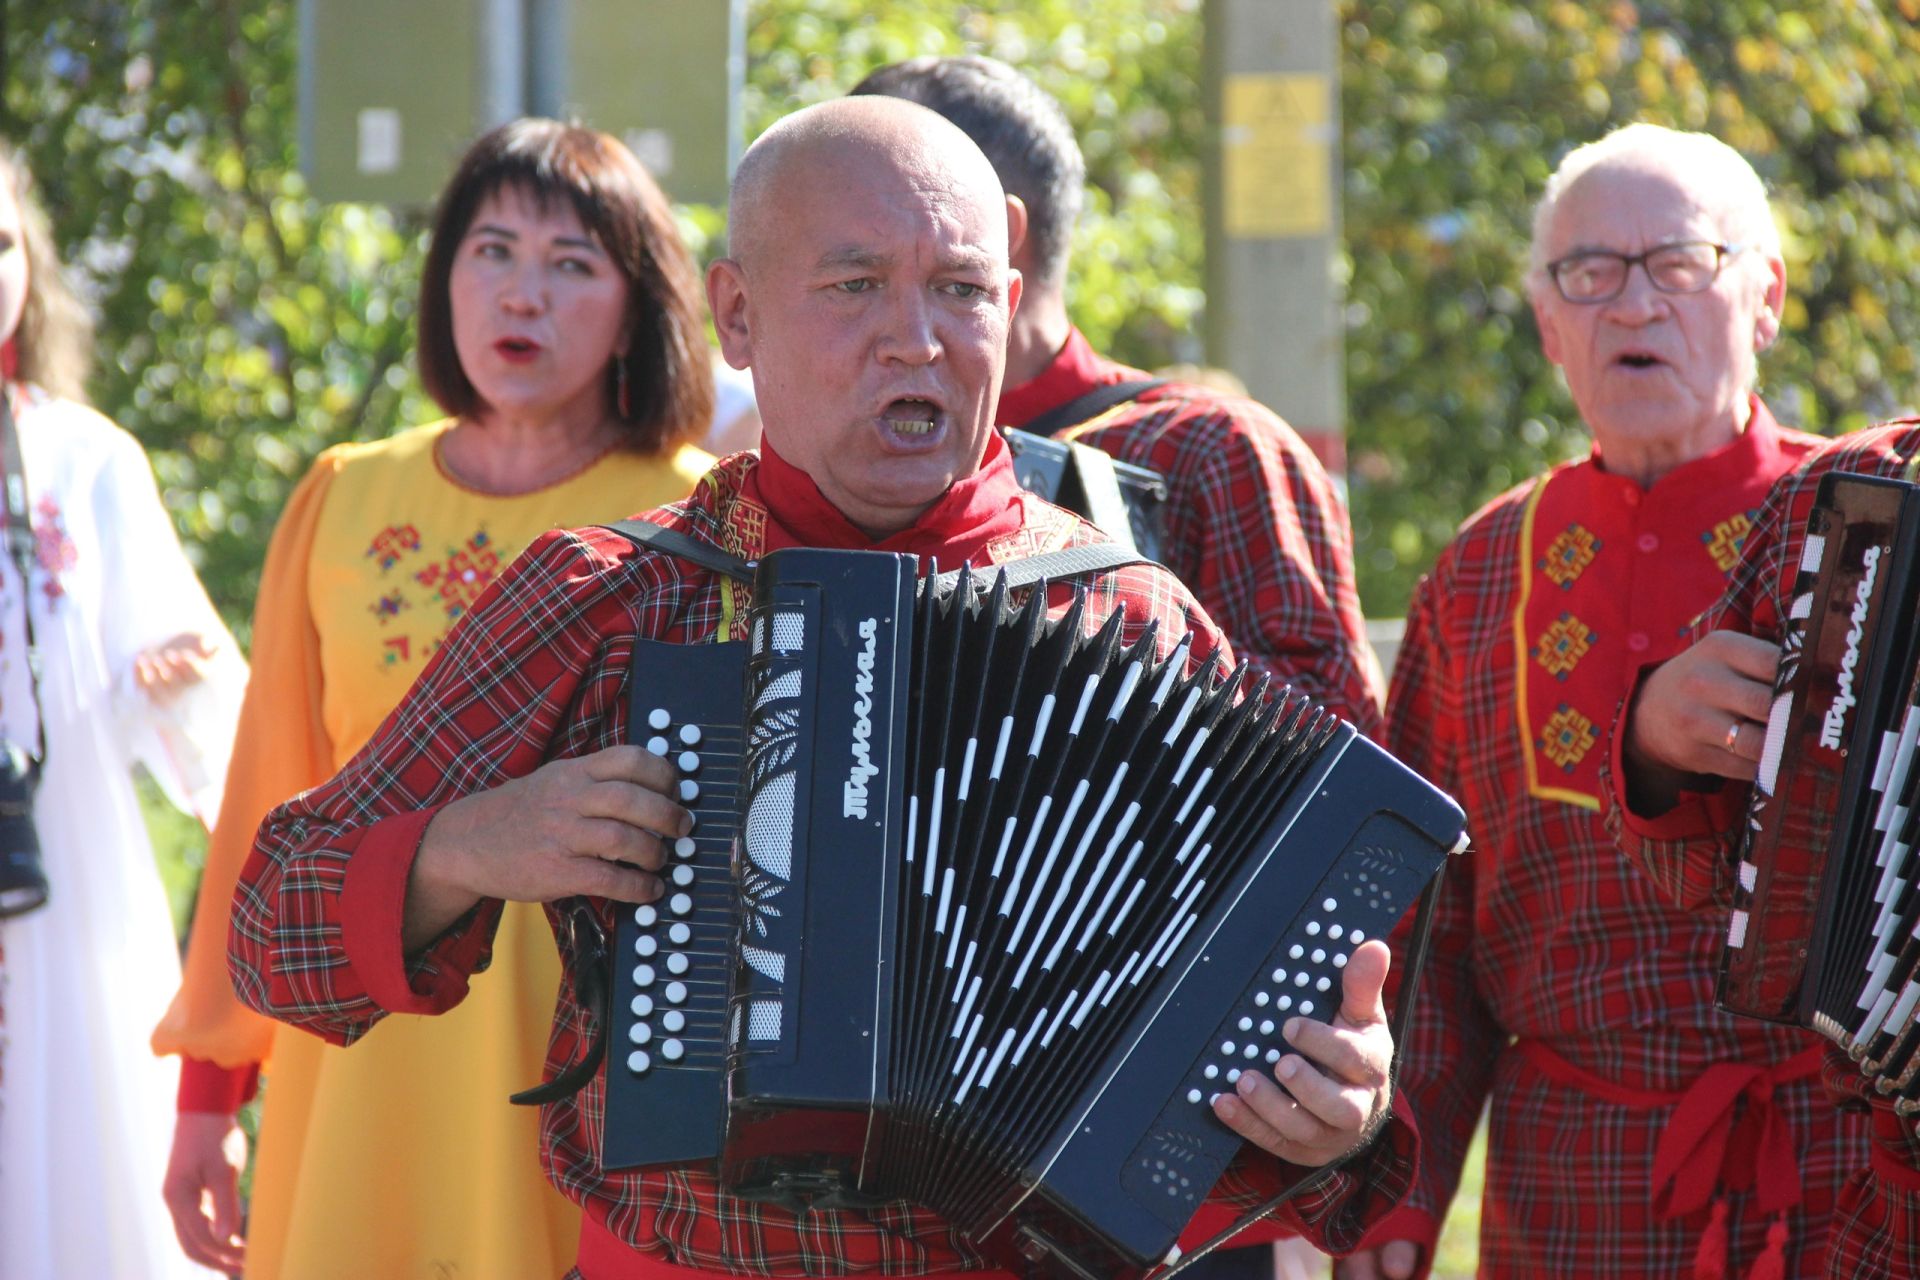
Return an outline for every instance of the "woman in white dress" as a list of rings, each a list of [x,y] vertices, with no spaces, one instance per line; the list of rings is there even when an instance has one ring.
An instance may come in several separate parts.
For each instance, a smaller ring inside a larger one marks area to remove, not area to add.
[[[246,668],[184,556],[137,441],[78,400],[90,335],[83,311],[62,285],[43,216],[32,203],[25,168],[0,153],[0,365],[23,461],[32,532],[25,583],[12,556],[0,556],[0,740],[32,750],[44,730],[45,764],[32,811],[50,896],[44,906],[0,920],[0,1277],[11,1280],[209,1276],[181,1258],[160,1193],[173,1120],[176,1062],[151,1056],[145,1040],[179,981],[177,941],[134,791],[132,768],[141,764],[181,806],[209,818],[215,811]],[[36,690],[26,659],[28,609],[41,670]]]

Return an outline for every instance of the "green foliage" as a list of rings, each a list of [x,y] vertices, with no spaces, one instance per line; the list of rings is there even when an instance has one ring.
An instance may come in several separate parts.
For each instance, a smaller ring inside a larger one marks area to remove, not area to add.
[[[53,218],[63,254],[101,317],[93,399],[146,444],[167,501],[215,599],[237,627],[247,620],[268,533],[293,484],[320,448],[422,416],[401,366],[410,349],[419,231],[408,219],[361,206],[321,206],[307,198],[295,157],[294,4],[282,0],[183,5],[155,0],[18,0],[10,8],[6,104],[10,134],[22,149]]]
[[[1916,402],[1920,304],[1920,39],[1913,0],[1901,0],[1898,14],[1872,3],[1781,4],[1771,0],[1678,0],[1663,4],[1422,0],[1410,3],[1342,3],[1346,238],[1350,265],[1347,348],[1352,503],[1363,593],[1369,612],[1395,612],[1460,518],[1510,485],[1587,447],[1586,435],[1554,371],[1541,355],[1521,276],[1532,208],[1553,165],[1568,149],[1636,119],[1714,133],[1747,155],[1773,190],[1788,256],[1789,298],[1781,342],[1761,360],[1762,391],[1786,423],[1828,433],[1851,430]]]
[[[1749,155],[1773,187],[1788,246],[1791,297],[1781,344],[1762,361],[1766,395],[1788,422],[1831,433],[1883,417],[1915,401],[1920,330],[1920,0],[1581,2],[1573,0],[1340,0],[1351,484],[1363,597],[1371,613],[1393,614],[1460,519],[1503,488],[1585,447],[1584,431],[1538,345],[1519,272],[1531,207],[1552,164],[1572,146],[1636,117],[1715,132]],[[65,251],[103,317],[95,400],[144,441],[215,598],[236,623],[247,614],[266,534],[291,485],[320,447],[431,417],[410,376],[411,314],[422,236],[419,216],[312,202],[295,168],[294,0],[16,0],[8,12],[7,126],[37,172]],[[1065,104],[1087,151],[1093,190],[1077,241],[1070,305],[1096,345],[1144,367],[1201,356],[1201,0],[1024,0],[754,0],[749,12],[746,126],[750,137],[789,109],[838,94],[875,65],[921,53],[986,52],[1022,66]],[[681,221],[702,257],[717,251],[725,219],[715,208],[687,207]]]

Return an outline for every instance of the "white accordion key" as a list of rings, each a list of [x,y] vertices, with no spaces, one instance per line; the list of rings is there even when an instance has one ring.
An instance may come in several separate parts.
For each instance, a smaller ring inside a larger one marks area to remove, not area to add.
[[[688,994],[686,985],[682,982],[672,981],[665,986],[664,993],[668,1002],[676,1005],[684,1003]]]
[[[695,877],[695,873],[692,867],[683,864],[673,868],[670,874],[670,878],[676,887],[684,888],[693,884]]]
[[[662,757],[669,755],[672,746],[666,737],[655,735],[648,740],[647,749],[651,754]]]
[[[668,1061],[679,1061],[684,1055],[684,1048],[681,1041],[674,1039],[667,1039],[662,1043],[660,1050],[662,1057]]]
[[[690,774],[698,771],[701,763],[701,757],[695,752],[688,750],[682,752],[677,758],[676,763],[679,769],[684,773]]]
[[[650,711],[647,720],[649,727],[656,731],[664,731],[672,724],[671,716],[668,710],[659,706]]]
[[[649,1042],[652,1034],[650,1026],[643,1022],[636,1022],[629,1029],[629,1038],[632,1043],[638,1045],[643,1045]]]
[[[675,922],[669,927],[668,938],[671,943],[678,946],[685,946],[691,940],[691,931],[689,926],[683,922]]]
[[[651,1065],[650,1055],[643,1050],[636,1049],[628,1055],[627,1064],[629,1071],[635,1074],[642,1074],[648,1071]]]
[[[668,904],[672,914],[684,916],[692,910],[692,901],[691,896],[683,892],[672,894]]]
[[[634,982],[637,987],[645,988],[652,985],[656,976],[653,967],[648,964],[642,964],[635,967],[632,974]]]
[[[689,958],[683,953],[676,952],[669,954],[666,958],[666,967],[669,973],[679,976],[685,975],[689,967]]]
[[[702,733],[697,725],[687,724],[681,727],[679,735],[681,742],[688,747],[697,746],[702,740]]]
[[[698,783],[691,778],[681,780],[678,786],[678,794],[681,801],[690,804],[696,802],[700,794],[700,788]]]
[[[637,955],[643,958],[653,957],[658,948],[658,941],[652,935],[642,935],[635,940],[635,950]]]
[[[669,1010],[663,1014],[661,1021],[662,1029],[671,1034],[678,1034],[684,1030],[686,1023],[685,1015],[678,1010]]]
[[[632,1014],[639,1019],[649,1016],[653,1010],[653,1001],[651,996],[645,993],[641,993],[634,996],[630,1006]]]

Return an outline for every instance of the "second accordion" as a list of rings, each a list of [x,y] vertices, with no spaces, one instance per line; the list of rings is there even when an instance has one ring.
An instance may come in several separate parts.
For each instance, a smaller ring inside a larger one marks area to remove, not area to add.
[[[1023,1274],[1117,1278],[1159,1263],[1242,1144],[1209,1107],[1245,1071],[1270,1071],[1286,1048],[1279,1029],[1293,1015],[1332,1019],[1348,954],[1366,937],[1385,937],[1464,837],[1461,810],[1338,718],[1288,690],[1253,687],[1142,626],[1124,643],[1124,605],[1100,618],[1096,593],[956,574],[921,577],[911,556],[795,548],[758,562],[744,641],[684,646],[643,641],[635,656],[631,706],[636,739],[677,760],[696,825],[669,857],[665,898],[622,912],[616,938],[603,1160],[608,1168],[707,1163],[731,1193],[795,1207],[912,1201],[940,1213],[985,1255]]]
[[[1920,771],[1914,767],[1920,732],[1920,486],[1898,480],[1834,473],[1821,478],[1784,620],[1774,702],[1743,839],[1731,922],[1721,965],[1716,1001],[1728,1011],[1813,1029],[1846,1051],[1903,1114],[1920,1109],[1920,908],[1914,848],[1920,837]]]

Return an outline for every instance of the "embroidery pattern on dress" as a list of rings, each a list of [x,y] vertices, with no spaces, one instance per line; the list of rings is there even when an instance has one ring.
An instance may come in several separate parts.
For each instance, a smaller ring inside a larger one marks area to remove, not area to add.
[[[1590,628],[1569,612],[1562,612],[1559,617],[1544,630],[1533,652],[1535,658],[1546,671],[1558,680],[1564,681],[1590,649],[1595,637]]]
[[[35,505],[36,519],[32,521],[35,560],[42,573],[41,588],[51,608],[66,594],[61,576],[77,566],[77,548],[65,530],[63,514],[56,499],[50,494],[41,497]]]
[[[1592,721],[1563,702],[1545,723],[1543,736],[1539,745],[1544,755],[1555,765],[1570,774],[1597,742]]]
[[[1723,573],[1730,573],[1737,563],[1745,540],[1752,527],[1752,511],[1735,514],[1713,526],[1711,530],[1703,532],[1700,536],[1716,566]]]
[[[1555,537],[1539,567],[1548,578],[1563,589],[1569,588],[1592,562],[1602,544],[1590,531],[1576,522],[1570,525]]]
[[[420,563],[427,554],[425,540],[416,525],[409,523],[388,525],[372,536],[363,555],[376,569],[379,593],[366,607],[383,630],[392,630],[380,639],[378,664],[384,669],[400,669],[425,660],[435,652],[448,632],[500,573],[502,562],[491,535],[482,527],[462,542],[447,546],[444,556]],[[425,617],[415,614],[415,604],[428,605]]]

